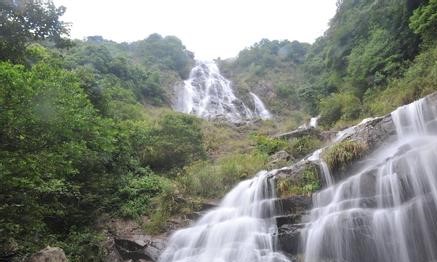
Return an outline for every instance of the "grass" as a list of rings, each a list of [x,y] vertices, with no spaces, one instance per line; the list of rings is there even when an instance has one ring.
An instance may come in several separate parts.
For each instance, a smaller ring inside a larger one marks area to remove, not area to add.
[[[367,151],[369,147],[365,143],[357,141],[351,140],[346,140],[341,142],[330,147],[324,152],[323,157],[327,164],[331,170],[336,170],[343,169],[349,165],[353,161],[362,157]]]
[[[240,181],[254,175],[259,171],[263,169],[267,160],[267,155],[257,153],[245,154],[236,153],[219,159],[215,161],[198,161],[188,166],[178,173],[172,183],[166,183],[160,194],[152,200],[153,211],[150,214],[150,220],[145,226],[146,233],[155,234],[163,232],[167,229],[168,221],[172,216],[184,217],[199,209],[202,202],[212,199],[221,197]]]
[[[177,179],[178,183],[185,194],[205,198],[214,198],[222,196],[238,182],[244,179],[251,177],[264,168],[267,159],[266,155],[262,154],[253,153],[251,154],[235,154],[224,157],[213,163],[209,161],[201,161],[188,166],[184,171]]]
[[[319,177],[318,170],[318,166],[310,165],[304,170],[299,178],[295,181],[288,177],[284,178],[279,178],[276,183],[277,189],[278,197],[284,198],[296,195],[310,195],[321,188],[321,183]]]
[[[286,150],[288,152],[296,159],[302,158],[303,157],[317,149],[321,147],[322,146],[322,142],[319,138],[312,136],[302,136],[304,137],[296,138],[292,139],[289,143]]]

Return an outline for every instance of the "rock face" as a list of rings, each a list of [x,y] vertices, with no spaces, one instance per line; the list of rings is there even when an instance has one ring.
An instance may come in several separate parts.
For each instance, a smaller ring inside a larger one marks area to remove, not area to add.
[[[63,250],[61,248],[55,247],[46,247],[45,249],[41,250],[36,253],[32,255],[28,261],[31,262],[66,262],[68,261]]]
[[[283,207],[284,215],[277,218],[278,233],[278,247],[295,262],[303,248],[298,246],[302,230],[305,225],[301,221],[306,221],[305,217],[312,206],[312,201],[310,196],[295,196],[288,199],[281,200]],[[396,128],[392,118],[391,113],[385,116],[366,120],[355,126],[344,130],[335,135],[329,134],[334,142],[330,145],[320,150],[321,157],[329,149],[344,140],[350,140],[365,144],[367,149],[366,155],[372,154],[378,148],[382,145],[392,143],[396,138]],[[303,174],[306,169],[314,164],[309,155],[307,157],[288,167],[281,168],[276,171],[275,176],[278,179],[287,179],[293,182],[297,182],[304,179]],[[360,186],[361,192],[370,192],[375,186],[375,170],[370,170],[362,180]],[[308,134],[311,129],[303,129],[279,135],[276,137],[295,137]],[[351,163],[342,170],[336,171],[343,174],[350,174],[352,170],[359,168],[361,162]],[[363,206],[371,207],[377,205],[374,199],[362,202]],[[437,93],[429,95],[426,99],[437,105]],[[431,121],[429,125],[432,125],[437,131],[437,121]],[[410,149],[405,147],[398,153],[400,154]],[[345,177],[337,174],[331,174],[335,177]],[[401,169],[397,172],[402,173],[406,168]],[[322,180],[322,185],[325,185]]]
[[[283,133],[272,136],[274,137],[272,138],[287,139],[297,138],[310,135],[319,136],[320,134],[320,130],[313,127],[305,127],[303,128],[299,128],[290,132]]]
[[[166,244],[166,238],[160,237],[155,237],[144,235],[132,235],[134,236],[123,237],[118,237],[114,239],[116,249],[120,255],[124,260],[132,259],[132,260],[136,261],[141,259],[145,261],[149,261],[153,262],[158,260],[159,256],[164,249]]]
[[[267,165],[268,169],[272,169],[287,165],[288,164],[294,160],[292,156],[290,154],[283,150],[277,152],[276,153],[269,157],[269,161]]]
[[[277,218],[278,233],[278,245],[282,252],[289,256],[292,261],[296,261],[300,253],[299,241],[301,237],[301,233],[304,226],[302,222],[312,206],[312,201],[311,196],[295,196],[280,200],[281,206],[284,215]],[[332,144],[321,150],[321,154],[337,143],[346,140],[352,140],[361,142],[367,145],[369,153],[376,149],[377,145],[390,141],[394,136],[396,131],[390,115],[373,119],[364,123],[351,128],[346,132]],[[292,183],[297,183],[305,179],[304,173],[309,167],[314,167],[315,163],[311,160],[311,156],[308,156],[303,159],[288,167],[281,168],[276,171],[275,176],[278,179],[286,179]],[[309,134],[315,130],[311,128],[312,129],[299,130],[285,134],[281,137],[294,137]],[[319,177],[322,185],[326,185],[321,176],[321,172],[319,172]]]
[[[147,234],[137,222],[132,220],[125,220],[115,219],[106,224],[108,238],[105,245],[106,253],[105,262],[123,262],[127,261],[138,262],[156,262],[166,246],[168,237],[174,231],[187,226],[191,223],[193,219],[196,219],[208,210],[217,207],[218,203],[219,202],[212,201],[208,202],[204,202],[199,209],[199,211],[188,216],[188,218],[176,218],[169,221],[168,227],[168,231],[160,235],[153,236]],[[147,218],[144,218],[142,223],[148,223]]]

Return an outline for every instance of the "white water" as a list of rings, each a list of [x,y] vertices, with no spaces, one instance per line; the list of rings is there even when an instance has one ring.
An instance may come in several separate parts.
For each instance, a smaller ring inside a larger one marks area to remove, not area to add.
[[[158,262],[288,262],[287,258],[276,250],[276,240],[273,235],[277,230],[273,217],[277,211],[274,182],[269,173],[262,171],[253,178],[242,182],[226,195],[219,207],[210,211],[192,226],[178,231],[172,235],[167,248],[161,256]]]
[[[243,101],[236,97],[232,89],[231,82],[220,74],[217,64],[214,61],[204,62],[199,61],[191,71],[189,78],[185,81],[183,86],[176,89],[176,98],[173,104],[173,108],[177,111],[198,116],[207,119],[213,119],[222,118],[232,122],[240,122],[256,118],[267,119],[272,117],[263,103],[255,94],[251,94],[254,101],[254,111],[247,107]]]
[[[315,163],[320,166],[321,172],[323,176],[324,180],[326,186],[332,186],[334,182],[333,179],[331,175],[331,173],[327,164],[321,157],[322,149],[318,149],[320,150],[316,150],[308,159],[310,161]]]
[[[254,105],[255,110],[254,110],[256,115],[260,117],[260,118],[264,120],[271,119],[272,117],[270,113],[265,106],[261,99],[255,94],[251,92],[250,91],[250,95],[251,95],[253,99]]]
[[[302,251],[306,262],[330,261],[353,262],[426,262],[437,261],[437,107],[426,100],[420,100],[412,104],[401,108],[392,113],[398,136],[397,142],[380,149],[368,158],[365,166],[362,170],[335,184],[313,195],[314,206],[302,236]]]
[[[313,117],[310,119],[309,126],[313,128],[317,128],[318,126],[318,121],[320,117],[321,116],[316,116],[318,117]]]
[[[318,127],[318,122],[320,118],[320,116],[316,116],[318,117],[313,117],[307,122],[299,126],[298,129],[316,128]]]

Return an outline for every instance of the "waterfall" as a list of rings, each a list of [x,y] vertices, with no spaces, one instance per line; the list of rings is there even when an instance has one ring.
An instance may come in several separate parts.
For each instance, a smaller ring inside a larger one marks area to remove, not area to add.
[[[270,113],[266,108],[264,104],[260,98],[255,94],[251,92],[250,93],[251,97],[252,96],[254,104],[255,112],[255,114],[264,120],[271,119],[272,117]]]
[[[262,171],[253,178],[240,183],[224,197],[219,207],[210,211],[202,217],[191,227],[177,231],[171,236],[168,246],[161,256],[158,262],[289,262],[287,258],[276,250],[276,240],[274,234],[277,230],[274,217],[279,210],[276,206],[277,200],[275,194],[275,183],[271,173]]]
[[[315,128],[319,127],[318,126],[318,121],[320,117],[321,116],[316,116],[318,117],[313,117],[310,119],[309,126]]]
[[[236,97],[232,89],[231,82],[220,74],[217,64],[213,61],[205,62],[198,61],[195,67],[191,70],[189,78],[185,80],[183,86],[176,86],[176,96],[173,102],[173,108],[177,111],[198,116],[207,119],[214,119],[221,118],[234,123],[240,122],[257,118],[266,119],[271,117],[261,100],[254,94],[252,96],[254,100],[255,108],[255,112],[248,108],[243,101]]]
[[[332,186],[334,182],[332,177],[328,166],[326,162],[320,156],[322,152],[322,149],[318,149],[320,150],[316,150],[308,159],[310,161],[315,163],[320,166],[321,172],[323,176],[324,181],[326,186]]]
[[[409,105],[399,108],[391,115],[397,131],[398,140],[382,147],[368,157],[365,165],[361,170],[313,195],[313,207],[302,234],[301,247],[305,262],[331,261],[360,262],[426,262],[437,261],[437,112],[436,107],[425,98]]]

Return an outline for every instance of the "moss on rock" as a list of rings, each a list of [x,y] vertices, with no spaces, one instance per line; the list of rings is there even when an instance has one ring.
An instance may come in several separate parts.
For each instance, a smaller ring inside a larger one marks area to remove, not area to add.
[[[323,154],[323,158],[331,170],[341,170],[348,166],[351,162],[360,158],[368,151],[368,146],[363,142],[352,140],[345,140],[328,148]]]
[[[313,165],[310,165],[303,170],[301,175],[296,179],[291,179],[291,177],[281,177],[276,180],[277,190],[278,197],[283,198],[298,195],[308,195],[320,189],[321,188],[321,184],[320,180],[317,166]]]

